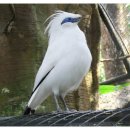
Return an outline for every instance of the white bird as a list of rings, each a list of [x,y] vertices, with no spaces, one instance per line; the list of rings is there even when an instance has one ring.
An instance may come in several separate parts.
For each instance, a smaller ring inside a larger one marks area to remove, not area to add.
[[[85,36],[78,26],[78,22],[80,21],[82,15],[70,13],[62,11],[57,11],[56,13],[50,16],[47,20],[50,19],[50,21],[48,25],[45,30],[46,33],[48,33],[49,41],[47,52],[41,65],[36,76],[33,91],[30,99],[24,112],[24,115],[31,114],[29,113],[34,113],[37,108],[48,96],[52,94],[56,103],[57,111],[61,111],[61,109],[58,103],[57,97],[60,97],[61,101],[63,102],[64,106],[67,111],[69,110],[65,102],[64,98],[68,92],[75,90],[78,88],[85,75],[86,75],[89,70],[91,65],[92,57],[89,48],[88,48]]]

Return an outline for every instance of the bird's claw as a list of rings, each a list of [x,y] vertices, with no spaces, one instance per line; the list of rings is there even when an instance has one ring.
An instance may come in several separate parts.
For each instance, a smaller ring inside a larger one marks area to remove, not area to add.
[[[61,108],[59,108],[55,111],[52,111],[52,114],[62,113],[63,112]]]
[[[63,112],[68,113],[73,113],[78,111],[74,109],[73,109],[68,109]]]

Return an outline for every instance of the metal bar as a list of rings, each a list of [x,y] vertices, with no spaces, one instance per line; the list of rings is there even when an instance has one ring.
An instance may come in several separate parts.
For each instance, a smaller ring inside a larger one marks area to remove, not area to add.
[[[125,74],[112,78],[100,83],[100,85],[105,85],[114,83],[120,81],[125,80],[130,78],[130,75],[126,74]]]
[[[115,30],[111,21],[112,21],[107,12],[103,6],[102,4],[98,4],[98,9],[101,17],[106,26],[107,27],[110,34],[115,44],[116,48],[122,52],[122,56],[125,56],[125,53],[121,45],[122,44],[121,40],[117,34]],[[128,60],[129,59],[124,59],[123,61],[126,69],[128,74],[129,72],[130,74],[130,64]]]

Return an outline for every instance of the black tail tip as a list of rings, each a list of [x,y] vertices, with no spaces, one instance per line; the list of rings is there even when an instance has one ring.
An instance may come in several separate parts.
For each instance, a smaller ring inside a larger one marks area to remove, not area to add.
[[[29,115],[31,111],[31,110],[32,109],[27,106],[25,109],[25,110],[23,114],[24,115]]]
[[[33,114],[35,113],[35,110],[30,110],[32,109],[27,106],[25,109],[25,110],[23,114],[24,115],[29,115],[30,113]]]

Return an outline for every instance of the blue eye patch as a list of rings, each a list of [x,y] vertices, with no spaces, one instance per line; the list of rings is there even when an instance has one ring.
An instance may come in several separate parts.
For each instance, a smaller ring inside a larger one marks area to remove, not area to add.
[[[66,18],[62,21],[61,25],[68,22],[74,23],[79,21],[80,19],[80,17],[76,18],[66,17],[68,18]]]

